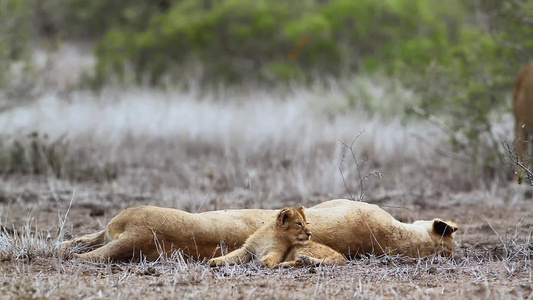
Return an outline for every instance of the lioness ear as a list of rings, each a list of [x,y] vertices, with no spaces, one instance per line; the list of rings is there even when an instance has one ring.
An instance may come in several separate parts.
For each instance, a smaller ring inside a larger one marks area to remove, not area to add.
[[[282,225],[283,225],[291,218],[293,214],[293,210],[289,208],[283,208],[278,215],[278,223]]]
[[[445,222],[439,219],[434,219],[433,224],[433,230],[438,234],[443,236],[450,235],[455,232],[456,232],[458,228],[457,228],[455,224],[451,222]]]

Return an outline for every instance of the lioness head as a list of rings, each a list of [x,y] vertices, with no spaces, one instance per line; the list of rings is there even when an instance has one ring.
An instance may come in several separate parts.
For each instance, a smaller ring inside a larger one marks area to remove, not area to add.
[[[449,221],[444,221],[437,218],[431,221],[417,221],[412,224],[422,226],[427,229],[430,236],[433,241],[437,247],[437,253],[444,256],[451,256],[454,248],[456,244],[454,238],[455,233],[458,229],[456,223]]]
[[[291,244],[306,244],[309,240],[311,236],[311,233],[307,226],[306,219],[304,212],[304,208],[303,206],[299,208],[295,208],[291,207],[282,209],[279,213],[277,217],[277,227],[280,229]]]

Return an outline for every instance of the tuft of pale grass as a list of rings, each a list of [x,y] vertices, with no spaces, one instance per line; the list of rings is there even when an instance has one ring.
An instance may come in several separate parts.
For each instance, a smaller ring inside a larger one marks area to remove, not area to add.
[[[327,88],[314,87],[310,88],[296,87],[284,92],[257,90],[206,91],[158,90],[146,88],[107,88],[96,94],[75,90],[66,96],[48,93],[29,105],[18,107],[0,115],[1,153],[9,153],[11,141],[33,132],[48,136],[51,145],[60,140],[64,146],[51,164],[59,177],[67,180],[113,182],[115,189],[136,183],[135,194],[157,193],[165,205],[194,210],[228,207],[230,199],[238,199],[248,207],[277,207],[284,199],[295,199],[309,205],[331,197],[346,198],[360,189],[358,173],[369,174],[380,170],[382,178],[365,181],[369,199],[393,191],[397,194],[430,194],[436,191],[469,191],[481,185],[496,192],[503,183],[499,181],[489,184],[465,162],[446,149],[446,135],[431,121],[408,119],[400,111],[412,103],[413,94],[401,89],[387,88],[387,83],[374,80],[360,80],[353,87],[342,81]],[[357,168],[351,160],[342,161],[346,150],[341,142],[348,143],[362,132],[353,148],[357,159],[366,162]],[[507,117],[502,125],[494,126],[495,135],[503,137],[509,124]],[[172,198],[173,188],[179,188],[182,201],[178,204]],[[389,113],[384,112],[388,103],[396,103]],[[365,106],[366,101],[378,106],[374,108]],[[338,171],[342,163],[343,175]]]
[[[158,190],[171,183],[187,191],[211,190],[213,194],[233,192],[235,198],[252,191],[256,196],[254,205],[261,206],[275,198],[295,198],[309,199],[314,195],[340,195],[345,193],[345,185],[338,169],[345,149],[339,140],[348,141],[364,130],[355,148],[356,154],[369,162],[359,171],[367,173],[386,166],[389,174],[411,172],[413,168],[432,161],[432,149],[442,142],[437,131],[428,124],[417,122],[403,123],[401,116],[383,120],[379,116],[356,110],[349,110],[342,114],[328,115],[325,111],[329,98],[341,98],[343,92],[339,89],[321,95],[305,89],[297,88],[291,93],[281,96],[259,90],[251,94],[228,93],[200,95],[196,92],[166,91],[142,88],[123,90],[109,88],[96,95],[83,92],[74,92],[66,99],[49,94],[30,105],[13,109],[0,116],[0,128],[4,136],[15,137],[35,132],[47,135],[51,141],[61,138],[68,146],[61,155],[62,162],[79,162],[81,170],[68,172],[66,178],[83,180],[84,173],[88,179],[99,175],[104,181],[127,175],[136,179],[151,170],[162,175]],[[357,189],[356,168],[347,164],[343,173],[352,189]],[[199,194],[192,191],[192,202],[200,203],[207,194],[203,191]],[[429,134],[433,136],[430,142],[419,142],[416,136]],[[394,187],[396,174],[388,182]],[[205,200],[212,207],[211,199]]]
[[[0,229],[0,261],[22,260],[29,261],[37,257],[52,257],[57,256],[58,243],[55,243],[49,231],[43,231],[36,227],[32,227],[32,219],[29,215],[25,226],[21,228],[16,228],[2,225]]]
[[[33,105],[9,111],[0,118],[0,127],[4,134],[15,135],[22,133],[39,132],[46,133],[53,139],[63,136],[70,140],[83,141],[107,146],[114,150],[109,156],[112,160],[118,157],[117,150],[125,143],[146,147],[151,143],[158,143],[164,140],[172,140],[172,146],[184,150],[196,144],[200,149],[209,147],[213,152],[234,153],[238,156],[260,155],[270,151],[280,151],[280,155],[289,152],[295,156],[313,154],[320,145],[335,144],[338,139],[350,139],[363,130],[368,133],[361,137],[361,150],[369,155],[379,153],[379,159],[385,163],[392,163],[398,159],[413,158],[424,152],[420,145],[412,143],[417,140],[409,137],[413,133],[421,133],[428,129],[428,124],[418,124],[402,125],[402,116],[398,116],[390,121],[385,122],[378,116],[371,117],[364,112],[352,111],[344,115],[328,118],[320,107],[314,109],[313,105],[321,101],[327,106],[328,100],[303,90],[296,92],[288,99],[281,99],[261,91],[249,96],[243,95],[220,99],[216,98],[200,99],[193,93],[144,89],[116,90],[109,89],[96,96],[82,92],[76,93],[67,101],[53,95],[46,95]],[[433,147],[439,143],[440,139],[434,139]]]

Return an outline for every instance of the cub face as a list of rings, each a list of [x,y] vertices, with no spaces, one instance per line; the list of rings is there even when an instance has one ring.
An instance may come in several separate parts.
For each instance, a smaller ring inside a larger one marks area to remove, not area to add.
[[[277,226],[288,241],[292,244],[298,244],[302,245],[307,244],[311,236],[311,232],[307,226],[306,218],[304,212],[305,208],[303,206],[299,208],[295,208],[291,207],[282,209],[279,213],[277,219]]]

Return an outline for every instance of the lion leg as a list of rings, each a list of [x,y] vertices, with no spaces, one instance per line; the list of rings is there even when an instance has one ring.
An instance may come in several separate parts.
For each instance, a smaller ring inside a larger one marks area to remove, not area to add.
[[[274,267],[288,268],[293,267],[297,267],[296,261],[290,261],[286,262],[283,262],[276,265]]]
[[[85,235],[68,241],[63,242],[62,245],[65,248],[73,248],[77,246],[81,247],[85,250],[97,248],[103,245],[105,241],[105,235],[107,231],[103,230],[98,232],[90,234]]]
[[[284,255],[284,253],[272,252],[269,253],[261,258],[261,261],[263,265],[269,268],[277,267],[278,266],[282,263]]]
[[[285,261],[280,263],[276,265],[274,266],[276,267],[280,267],[284,268],[297,267],[296,261]]]
[[[316,266],[323,265],[326,259],[320,259],[303,255],[301,256],[300,256],[296,259],[295,264],[298,267],[312,266]]]
[[[518,162],[523,164],[526,168],[529,164],[527,158],[528,150],[529,134],[527,130],[522,126],[522,122],[517,121],[515,131],[516,129],[516,135],[514,143],[514,147],[518,157]],[[519,166],[516,167],[516,172],[518,176],[520,181],[524,174],[524,170]]]
[[[308,244],[300,247],[296,247],[289,253],[287,257],[295,261],[295,265],[298,267],[313,265],[346,265],[346,258],[340,253],[336,251],[325,245],[310,241]]]
[[[213,258],[208,261],[208,263],[211,267],[218,266],[226,264],[233,265],[231,264],[244,263],[250,261],[252,257],[252,255],[248,250],[243,247],[242,247],[231,252],[224,256]]]
[[[79,254],[72,254],[76,258],[92,261],[99,261],[118,260],[130,258],[134,257],[134,246],[132,242],[125,239],[119,239],[111,241],[103,246],[94,250],[85,253]]]
[[[339,253],[335,253],[334,255],[328,257],[323,260],[322,264],[327,265],[346,265],[346,259],[343,255]]]
[[[323,259],[320,259],[308,256],[303,255],[298,257],[298,258],[295,262],[296,266],[300,267],[312,265],[316,266],[323,265],[345,265],[346,263],[346,259],[341,254],[337,254],[337,255],[327,257]]]

